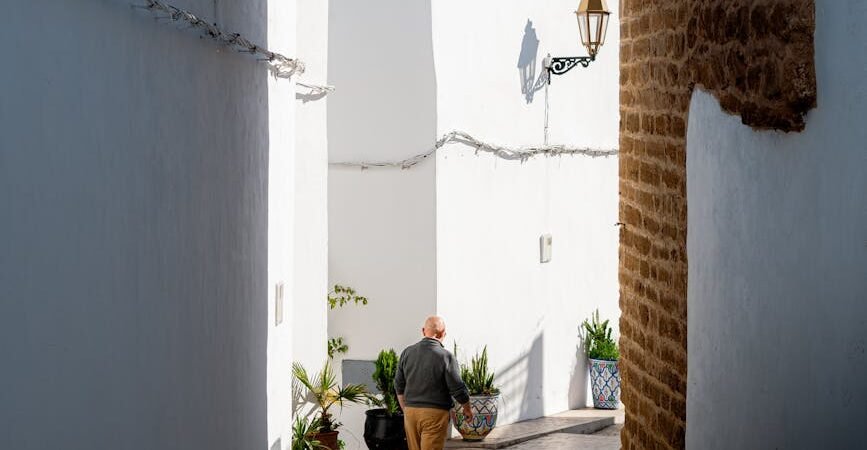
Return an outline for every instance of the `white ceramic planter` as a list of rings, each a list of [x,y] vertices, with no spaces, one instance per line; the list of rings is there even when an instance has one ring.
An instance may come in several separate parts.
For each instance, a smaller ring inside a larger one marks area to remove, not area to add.
[[[590,359],[590,371],[591,389],[593,397],[594,407],[598,409],[618,409],[621,388],[621,382],[619,369],[617,361]]]
[[[465,441],[479,441],[484,439],[493,429],[496,424],[498,413],[498,403],[499,395],[492,396],[470,396],[470,402],[474,417],[472,421],[466,421],[461,406],[456,404],[450,412],[452,423],[461,435]]]

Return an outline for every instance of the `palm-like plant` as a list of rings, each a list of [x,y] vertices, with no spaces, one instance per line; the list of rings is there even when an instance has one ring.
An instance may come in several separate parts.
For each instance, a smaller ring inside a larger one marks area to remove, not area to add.
[[[335,405],[342,406],[347,403],[365,403],[370,399],[370,395],[364,385],[356,384],[348,384],[344,386],[339,386],[330,363],[327,360],[322,370],[311,379],[306,370],[300,363],[293,363],[293,375],[308,392],[312,400],[320,410],[318,417],[321,432],[332,432],[338,425],[332,422],[329,408]]]
[[[310,422],[307,418],[297,417],[294,423],[292,431],[293,436],[291,450],[320,450],[324,448],[319,440],[314,437],[321,429],[321,423],[317,418]]]

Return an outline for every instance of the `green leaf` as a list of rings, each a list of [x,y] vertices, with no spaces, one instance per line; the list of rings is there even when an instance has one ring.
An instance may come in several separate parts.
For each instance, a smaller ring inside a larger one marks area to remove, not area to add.
[[[471,359],[469,366],[462,363],[460,366],[461,377],[468,389],[471,395],[493,395],[499,393],[499,389],[494,386],[495,374],[489,370],[487,350],[485,346],[482,353],[474,355]],[[457,359],[457,344],[455,344],[455,355]]]
[[[320,410],[318,418],[321,422],[323,431],[331,431],[338,425],[331,422],[331,417],[328,412],[329,408],[336,404],[342,406],[346,403],[365,403],[370,395],[364,385],[351,384],[343,386],[337,386],[336,377],[331,366],[330,361],[326,361],[321,371],[311,379],[304,367],[299,363],[293,363],[292,376],[305,388],[315,404]]]
[[[600,322],[598,309],[591,316],[590,321],[586,320],[582,323],[582,328],[586,331],[584,339],[585,349],[589,358],[611,360],[617,360],[619,357],[619,352],[616,341],[611,336],[613,331],[609,326],[609,320]]]

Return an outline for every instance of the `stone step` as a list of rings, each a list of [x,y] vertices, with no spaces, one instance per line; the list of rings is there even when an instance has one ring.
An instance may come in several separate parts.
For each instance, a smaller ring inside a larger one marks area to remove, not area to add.
[[[497,449],[517,444],[555,433],[586,434],[591,434],[614,424],[617,411],[588,410],[581,410],[569,411],[553,416],[544,417],[497,427],[482,441],[473,442],[463,441],[460,437],[447,440],[445,448],[450,449],[474,449],[478,448]]]

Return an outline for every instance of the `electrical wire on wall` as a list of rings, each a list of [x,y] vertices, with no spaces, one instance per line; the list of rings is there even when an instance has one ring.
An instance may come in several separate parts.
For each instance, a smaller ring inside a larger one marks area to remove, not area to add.
[[[544,145],[548,146],[549,126],[549,87],[550,83],[546,80],[544,89],[545,91],[545,96],[544,125]],[[546,77],[550,77],[550,73],[546,72]]]
[[[503,159],[525,161],[534,156],[565,156],[578,155],[594,157],[605,157],[618,155],[618,149],[591,149],[548,144],[549,119],[548,84],[545,78],[544,146],[508,147],[485,142],[465,132],[456,130],[442,136],[431,149],[424,152],[399,161],[361,161],[331,162],[332,166],[368,168],[384,168],[388,167],[409,169],[433,155],[448,144],[459,143],[475,148],[476,153],[485,152]],[[288,57],[253,43],[238,33],[228,33],[222,30],[215,24],[211,24],[189,11],[178,8],[159,0],[143,0],[145,4],[132,6],[147,10],[174,23],[186,23],[188,28],[193,28],[202,32],[204,36],[238,52],[256,56],[258,61],[266,63],[273,76],[277,78],[289,79],[296,75],[301,76],[305,70],[304,63],[298,59]],[[296,86],[307,89],[304,99],[318,99],[335,91],[333,86],[304,83],[296,80]]]
[[[409,169],[433,155],[448,144],[459,143],[475,148],[476,153],[483,152],[492,154],[497,157],[508,160],[525,161],[536,156],[573,156],[577,155],[593,157],[604,157],[615,156],[619,153],[617,149],[596,149],[572,147],[561,145],[550,145],[523,147],[509,147],[492,144],[480,140],[467,133],[455,130],[444,135],[427,151],[399,161],[369,161],[347,162],[331,162],[331,166],[356,167],[363,169],[374,168],[392,168]]]
[[[196,29],[202,32],[204,36],[240,53],[246,53],[256,56],[258,61],[266,63],[274,77],[288,79],[295,75],[302,75],[305,70],[304,63],[297,59],[291,58],[258,45],[245,38],[238,33],[229,33],[222,30],[215,24],[209,23],[193,13],[158,0],[144,0],[145,5],[132,5],[135,7],[147,10],[174,23],[186,23],[188,28]],[[301,83],[296,82],[297,85],[309,90],[311,95],[318,95],[323,96],[333,91],[334,87],[330,86]]]

